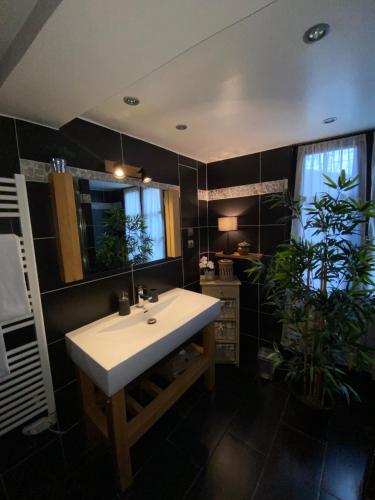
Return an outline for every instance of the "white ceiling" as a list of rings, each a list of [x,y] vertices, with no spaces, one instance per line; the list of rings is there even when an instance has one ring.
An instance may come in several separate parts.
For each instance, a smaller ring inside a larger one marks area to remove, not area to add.
[[[24,23],[37,2],[37,0],[0,0],[0,60],[4,55],[18,32]]]
[[[375,127],[375,68],[374,61],[375,31],[375,0],[194,0],[132,0],[78,0],[63,0],[0,90],[0,112],[59,127],[79,114],[85,118],[204,161],[211,161],[332,135]],[[315,45],[305,45],[302,40],[303,31],[321,20],[331,25],[330,35]],[[124,95],[135,95],[142,101],[138,107],[128,107],[121,102]],[[330,125],[322,125],[322,119],[337,115],[338,121]],[[188,123],[189,129],[181,133],[175,129],[176,123]]]

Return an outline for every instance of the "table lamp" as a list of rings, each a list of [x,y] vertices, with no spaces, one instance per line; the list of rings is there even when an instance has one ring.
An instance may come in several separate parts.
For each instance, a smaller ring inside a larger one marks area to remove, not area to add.
[[[227,232],[227,243],[226,250],[222,252],[225,254],[231,254],[232,252],[230,251],[229,242],[229,232],[237,230],[238,227],[237,218],[236,216],[231,216],[229,217],[222,217],[218,218],[218,230],[223,232]]]

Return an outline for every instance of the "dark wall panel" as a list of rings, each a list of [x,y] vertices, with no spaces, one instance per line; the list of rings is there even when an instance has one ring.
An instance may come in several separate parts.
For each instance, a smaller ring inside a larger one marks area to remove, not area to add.
[[[124,162],[144,169],[145,173],[153,178],[154,181],[178,185],[177,154],[173,152],[160,147],[132,137],[122,134],[122,142]]]
[[[75,157],[73,158],[72,165],[82,168],[101,171],[105,171],[104,161],[107,160],[122,162],[121,135],[117,132],[80,119],[75,119],[70,122],[61,128],[63,139],[69,149],[70,145],[75,153]]]
[[[243,197],[217,200],[208,202],[208,225],[213,226],[218,226],[218,217],[237,216],[238,218],[238,225],[259,225],[259,196],[250,196],[248,197]]]
[[[291,146],[285,147],[267,151],[261,152],[261,181],[263,182],[282,179],[291,179],[293,175],[295,155],[295,147]]]
[[[214,189],[249,184],[260,182],[260,153],[248,155],[215,162],[207,164],[208,178],[208,189]]]
[[[197,170],[192,168],[179,165],[179,170],[181,195],[181,214],[182,228],[193,227],[198,227],[199,223],[198,214],[197,174]]]
[[[198,265],[199,255],[199,242],[200,232],[199,228],[189,228],[185,229],[182,229],[182,242],[183,254],[184,276],[184,285],[195,282],[199,280],[199,269]]]
[[[16,134],[14,120],[10,118],[0,116],[0,177],[4,177],[13,176],[14,174],[19,172],[19,160],[18,155]]]

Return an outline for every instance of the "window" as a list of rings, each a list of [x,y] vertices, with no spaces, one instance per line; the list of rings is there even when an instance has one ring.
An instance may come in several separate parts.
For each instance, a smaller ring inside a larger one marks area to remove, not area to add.
[[[148,188],[133,188],[124,190],[124,203],[126,215],[132,216],[141,214],[144,217],[147,228],[147,232],[150,236],[153,242],[153,253],[149,260],[152,261],[162,259],[166,257],[165,246],[165,232],[164,225],[163,202],[163,195],[162,190],[150,187]]]
[[[359,185],[348,194],[352,197],[359,199],[365,199],[366,193],[366,140],[365,135],[358,135],[347,138],[331,141],[322,142],[300,147],[298,150],[295,195],[304,197],[306,204],[311,202],[315,196],[322,192],[331,192],[335,191],[324,184],[325,180],[323,174],[327,175],[336,181],[341,171],[345,170],[347,177],[352,177],[359,176]],[[302,229],[300,224],[296,220],[292,227],[292,234],[296,237],[302,236]],[[359,243],[361,236],[352,234],[351,237],[352,241]],[[311,240],[311,231],[307,231],[303,234]],[[317,235],[315,239],[320,238]]]

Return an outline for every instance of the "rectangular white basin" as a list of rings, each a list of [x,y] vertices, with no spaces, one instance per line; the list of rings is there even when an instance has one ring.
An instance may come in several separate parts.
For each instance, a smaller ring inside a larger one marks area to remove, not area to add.
[[[68,352],[75,364],[86,373],[97,386],[101,388],[107,396],[111,396],[179,346],[213,320],[220,314],[220,300],[215,298],[182,289],[176,288],[160,295],[158,303],[145,303],[145,311],[134,306],[131,309],[131,314],[127,316],[120,316],[116,313],[106,317],[66,334],[66,343]],[[149,318],[155,318],[157,323],[151,324],[146,323]]]

